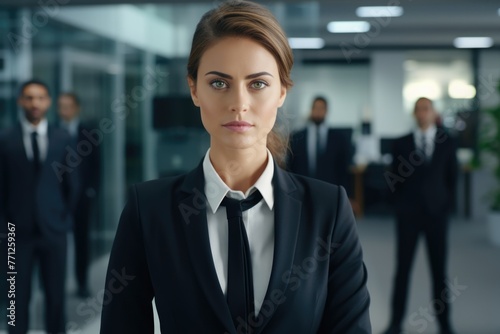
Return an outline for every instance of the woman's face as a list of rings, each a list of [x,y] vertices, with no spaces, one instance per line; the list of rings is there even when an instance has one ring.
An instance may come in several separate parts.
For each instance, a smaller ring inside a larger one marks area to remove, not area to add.
[[[259,44],[251,39],[245,38],[228,37],[222,39],[206,50],[201,59],[198,71],[197,81],[188,80],[194,104],[200,108],[201,116],[204,126],[211,136],[211,146],[226,149],[246,149],[259,146],[265,147],[267,140],[267,135],[273,127],[275,122],[278,108],[282,106],[286,96],[286,90],[281,84],[277,64],[272,54]]]

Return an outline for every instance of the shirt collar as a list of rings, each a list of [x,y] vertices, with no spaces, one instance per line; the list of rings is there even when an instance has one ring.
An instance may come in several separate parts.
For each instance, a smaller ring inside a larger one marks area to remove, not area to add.
[[[308,121],[307,126],[311,131],[313,130],[317,130],[315,129],[319,128],[321,132],[322,131],[327,128],[326,121],[324,121],[318,125],[315,123],[311,121]]]
[[[69,121],[61,120],[61,123],[65,126],[69,128],[72,127],[78,127],[80,121],[79,117],[76,117]]]
[[[436,125],[433,124],[424,132],[419,128],[416,129],[415,132],[417,138],[422,138],[420,137],[425,136],[427,140],[434,138],[436,134],[437,130],[437,129]]]
[[[272,180],[274,173],[274,161],[272,155],[267,149],[268,161],[265,169],[254,185],[249,188],[245,194],[243,192],[231,190],[220,177],[215,170],[210,160],[209,155],[210,149],[208,149],[203,162],[203,169],[205,180],[205,193],[208,202],[213,213],[215,213],[226,195],[233,198],[243,199],[252,193],[255,189],[259,190],[262,195],[264,200],[270,209],[273,210],[274,198]]]
[[[26,133],[30,134],[35,131],[37,132],[38,136],[43,136],[47,135],[48,127],[48,122],[46,118],[43,118],[38,125],[35,126],[28,121],[25,116],[24,113],[20,113],[19,116],[20,123],[24,133]]]
[[[80,123],[80,121],[79,117],[75,117],[75,118],[69,121],[66,121],[62,120],[61,123],[66,130],[73,136],[77,135],[78,133],[78,127]]]

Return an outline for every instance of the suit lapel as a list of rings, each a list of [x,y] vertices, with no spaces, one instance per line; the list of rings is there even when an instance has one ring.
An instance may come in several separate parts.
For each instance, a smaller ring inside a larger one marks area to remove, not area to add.
[[[444,134],[440,131],[445,131],[437,127],[437,130],[434,139],[434,149],[432,153],[430,164],[434,164],[437,160],[438,157],[440,156],[443,142],[439,140],[438,141],[438,136]]]
[[[60,159],[55,159],[54,155],[56,150],[54,148],[58,141],[55,137],[54,128],[50,125],[48,125],[47,134],[47,150],[45,159],[42,163],[41,169],[40,172],[43,173],[43,172],[47,167],[47,165],[50,169],[50,163],[54,161],[58,160]]]
[[[42,171],[46,168],[45,166],[49,164],[49,161],[54,161],[54,157],[52,157],[54,151],[55,150],[51,149],[55,142],[56,142],[53,137],[54,136],[54,132],[52,128],[53,127],[49,125],[47,129],[47,155],[45,156],[45,160],[43,161],[41,171]]]
[[[435,142],[434,147],[430,161],[429,165],[435,165],[435,164],[440,156],[442,148],[442,143],[439,143]]]
[[[225,297],[221,289],[214,266],[209,240],[206,212],[206,198],[204,192],[204,179],[202,163],[200,163],[198,167],[187,175],[184,182],[181,186],[181,190],[183,197],[179,202],[178,207],[183,218],[182,222],[191,261],[199,283],[208,301],[216,315],[226,328],[231,330],[232,333],[236,333]]]
[[[16,143],[17,147],[12,151],[19,155],[19,157],[18,155],[19,160],[23,166],[31,166],[31,161],[28,160],[26,149],[24,143],[23,133],[22,128],[20,123],[19,122],[16,128],[14,143]]]
[[[183,226],[190,257],[198,281],[208,301],[216,315],[226,328],[231,329],[232,333],[236,333],[225,297],[221,290],[214,266],[209,240],[206,216],[206,200],[204,192],[204,179],[202,163],[196,169],[189,173],[181,186],[182,197],[179,201],[178,207],[183,218]],[[273,182],[275,201],[275,236],[274,255],[271,275],[264,301],[272,302],[271,294],[277,291],[285,293],[288,286],[288,281],[283,279],[283,274],[292,269],[301,215],[301,202],[293,196],[297,189],[288,174],[283,171],[275,164]],[[262,325],[256,329],[256,333],[260,333],[276,311],[279,305],[273,305],[271,312],[264,317]]]
[[[28,160],[26,149],[24,143],[23,132],[22,127],[20,123],[18,123],[15,129],[14,136],[13,140],[15,147],[12,151],[17,162],[19,167],[23,169],[18,170],[19,175],[25,175],[31,177],[34,175],[34,165],[32,161]]]
[[[274,222],[275,226],[275,236],[274,255],[271,275],[264,301],[263,307],[266,307],[266,303],[272,302],[271,294],[276,293],[278,291],[285,295],[289,282],[282,277],[291,270],[293,264],[299,227],[301,216],[301,207],[302,203],[296,198],[293,195],[297,190],[289,175],[283,171],[275,164],[275,170],[273,180],[273,184],[275,200],[275,218]],[[260,333],[279,307],[279,305],[273,304],[270,314],[263,317],[263,324],[257,329],[256,333]]]
[[[432,154],[428,163],[431,165],[435,163],[436,159],[439,155],[442,148],[442,142],[437,141],[437,137],[440,133],[439,134],[440,129],[438,128],[435,136],[433,140],[434,142],[434,148]],[[417,149],[415,142],[415,134],[413,134],[409,137],[411,138],[411,142],[408,143],[411,153]]]
[[[416,141],[415,133],[413,133],[409,136],[408,137],[408,144],[409,152],[415,152],[417,150]]]

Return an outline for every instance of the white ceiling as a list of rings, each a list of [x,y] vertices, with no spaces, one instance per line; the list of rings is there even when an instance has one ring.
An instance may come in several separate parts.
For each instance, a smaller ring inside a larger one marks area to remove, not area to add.
[[[364,5],[384,5],[397,3],[398,0],[383,1],[360,1],[339,0],[335,1],[260,1],[268,6],[276,15],[284,27],[289,37],[321,37],[327,42],[323,50],[301,50],[296,52],[297,56],[313,60],[345,58],[345,52],[351,52],[352,58],[367,58],[371,49],[453,49],[453,39],[460,37],[484,36],[494,38],[494,48],[500,48],[500,1],[482,0],[399,0],[404,10],[404,16],[391,18],[358,18],[355,13],[357,7]],[[217,1],[206,1],[202,4],[194,4],[187,0],[183,5],[173,4],[178,1],[165,1],[169,4],[148,5],[158,16],[176,20],[179,25],[195,25],[201,15]],[[340,21],[363,20],[370,22],[372,29],[369,33],[359,34],[332,34],[327,31],[326,26],[332,20]]]
[[[494,38],[495,48],[500,48],[500,31],[499,0],[389,0],[356,1],[352,0],[320,1],[292,1],[258,1],[269,6],[283,25],[289,37],[321,37],[327,42],[323,51],[302,51],[303,57],[324,58],[342,54],[342,46],[356,53],[355,57],[362,57],[368,50],[401,48],[406,49],[430,49],[453,48],[453,39],[462,36],[486,36]],[[169,20],[178,20],[179,24],[194,26],[203,12],[221,1],[218,0],[193,1],[189,0],[170,0],[136,1],[125,1],[143,6],[156,14]],[[356,7],[363,5],[386,5],[391,4],[400,3],[404,10],[404,15],[400,17],[379,19],[373,18],[363,18],[372,24],[372,29],[369,33],[359,34],[331,34],[325,29],[329,21],[362,20],[355,15]],[[117,0],[70,0],[66,6],[89,4],[100,4],[125,3]],[[28,4],[37,4],[39,0],[0,0],[0,5],[22,6]]]

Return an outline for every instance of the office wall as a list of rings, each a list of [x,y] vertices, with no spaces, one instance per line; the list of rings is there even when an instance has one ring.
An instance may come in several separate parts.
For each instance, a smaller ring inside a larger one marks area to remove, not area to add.
[[[500,79],[500,51],[496,50],[484,50],[480,52],[479,63],[479,78],[478,95],[482,107],[488,108],[500,104],[500,94],[497,89]]]
[[[182,27],[176,27],[165,19],[159,18],[132,5],[105,5],[101,6],[73,6],[61,8],[59,13],[55,18],[56,20],[119,42],[122,42],[142,50],[165,56],[179,56],[178,50],[185,51],[188,44],[184,38]]]
[[[403,102],[404,70],[405,53],[402,51],[395,51],[391,52],[387,51],[372,52],[370,71],[370,82],[369,82],[373,124],[371,129],[376,137],[394,137],[399,136],[409,131],[413,123],[411,116],[403,111]]]
[[[327,98],[329,102],[329,112],[327,116],[327,121],[331,126],[340,127],[358,127],[363,114],[369,107],[370,92],[369,88],[370,82],[370,64],[340,65],[323,64],[319,65],[306,65],[296,64],[292,72],[292,78],[295,84],[288,94],[284,108],[288,114],[292,128],[303,126],[310,111],[312,100],[317,95],[321,95]]]

